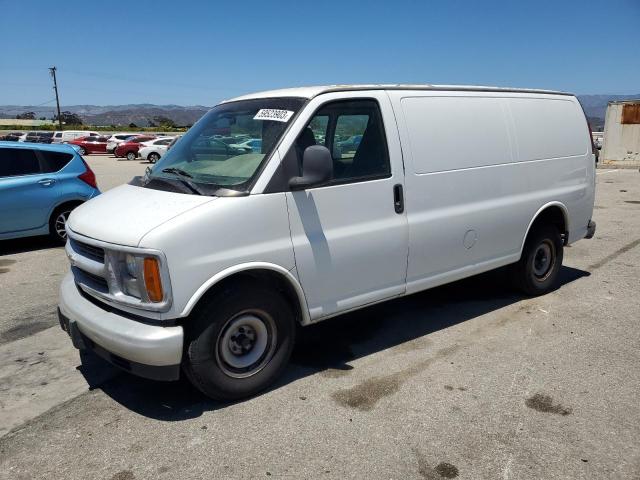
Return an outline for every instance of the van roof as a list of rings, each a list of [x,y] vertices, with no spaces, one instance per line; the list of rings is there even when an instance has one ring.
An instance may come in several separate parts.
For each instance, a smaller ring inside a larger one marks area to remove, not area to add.
[[[540,94],[573,95],[572,93],[551,90],[518,88],[483,86],[449,85],[414,84],[354,84],[350,85],[338,85],[316,86],[300,87],[272,90],[253,93],[233,98],[221,103],[249,99],[283,97],[313,98],[318,95],[330,92],[370,90],[422,90],[445,91],[467,91],[490,92],[533,93]]]

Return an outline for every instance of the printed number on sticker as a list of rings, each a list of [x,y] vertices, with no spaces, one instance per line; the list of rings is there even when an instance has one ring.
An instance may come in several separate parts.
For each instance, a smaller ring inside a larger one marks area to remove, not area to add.
[[[254,117],[254,120],[269,120],[282,122],[286,122],[290,119],[294,112],[292,111],[276,109],[260,109]]]

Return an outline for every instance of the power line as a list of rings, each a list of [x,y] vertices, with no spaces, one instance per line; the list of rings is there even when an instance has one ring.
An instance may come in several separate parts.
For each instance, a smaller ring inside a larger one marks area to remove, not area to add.
[[[33,107],[37,107],[41,106],[46,105],[55,101],[56,101],[56,98],[54,98],[50,100],[39,104],[31,105],[29,106]]]

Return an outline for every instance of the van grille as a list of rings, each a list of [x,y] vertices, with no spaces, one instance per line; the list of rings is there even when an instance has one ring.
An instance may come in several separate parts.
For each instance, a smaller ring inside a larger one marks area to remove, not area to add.
[[[109,286],[107,280],[103,277],[96,275],[77,267],[72,267],[72,271],[74,275],[77,284],[81,285],[85,285],[89,287],[94,290],[104,293],[109,293]]]
[[[73,249],[78,253],[93,260],[104,263],[104,251],[102,248],[94,246],[72,239],[70,239]]]

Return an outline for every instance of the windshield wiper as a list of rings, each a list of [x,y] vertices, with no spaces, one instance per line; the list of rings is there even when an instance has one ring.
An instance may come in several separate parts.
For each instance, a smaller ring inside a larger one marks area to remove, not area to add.
[[[163,173],[169,173],[174,175],[185,185],[195,193],[199,195],[206,195],[195,183],[191,181],[192,175],[185,171],[178,168],[170,167],[162,170]]]

